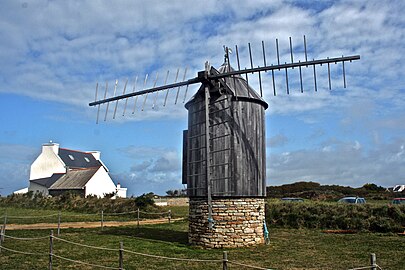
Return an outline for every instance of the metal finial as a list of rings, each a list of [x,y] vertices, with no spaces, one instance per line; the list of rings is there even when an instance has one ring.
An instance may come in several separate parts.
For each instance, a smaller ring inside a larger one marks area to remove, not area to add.
[[[224,52],[225,52],[224,57],[224,62],[225,64],[229,64],[229,54],[232,54],[232,49],[224,45],[223,44]]]

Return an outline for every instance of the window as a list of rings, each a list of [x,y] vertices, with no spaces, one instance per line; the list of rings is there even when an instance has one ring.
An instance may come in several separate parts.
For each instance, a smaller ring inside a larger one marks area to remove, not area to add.
[[[84,157],[85,161],[89,163],[91,161],[86,157]]]
[[[68,155],[69,157],[72,161],[75,159],[71,154]]]

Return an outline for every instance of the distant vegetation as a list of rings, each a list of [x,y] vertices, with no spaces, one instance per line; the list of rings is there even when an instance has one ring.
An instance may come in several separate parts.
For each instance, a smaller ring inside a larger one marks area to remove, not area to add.
[[[370,183],[366,184],[359,188],[354,188],[346,186],[332,185],[321,185],[315,182],[296,182],[296,183],[277,186],[268,186],[267,191],[268,203],[266,209],[266,219],[269,225],[276,227],[302,228],[317,229],[330,229],[363,231],[382,232],[402,232],[405,225],[405,205],[400,206],[388,204],[395,197],[405,197],[405,192],[399,193],[394,193],[383,187]],[[368,203],[364,205],[359,205],[337,204],[337,200],[347,196],[353,196],[364,197],[369,202],[381,201],[381,203]],[[296,197],[308,200],[303,203],[282,202],[275,199],[285,197]]]
[[[266,206],[266,219],[268,224],[273,227],[303,229],[301,228],[316,229],[328,229],[382,232],[402,232],[405,225],[405,205],[375,204],[370,204],[358,205],[337,203],[319,202],[315,202],[309,201],[301,203],[291,202],[281,202],[272,200]]]
[[[55,210],[74,211],[86,213],[96,213],[102,210],[109,213],[117,213],[134,211],[138,208],[144,211],[151,211],[156,210],[157,206],[154,206],[153,193],[144,194],[138,197],[132,198],[123,198],[111,199],[107,197],[105,198],[98,198],[95,196],[91,196],[84,198],[75,193],[69,192],[63,194],[59,196],[51,197],[45,197],[38,193],[34,195],[30,192],[25,194],[13,194],[6,197],[0,197],[0,207],[10,207],[33,208]]]
[[[366,184],[359,188],[353,188],[348,186],[330,185],[321,185],[315,182],[296,182],[296,183],[277,186],[267,186],[267,195],[269,198],[298,197],[318,201],[335,201],[345,196],[355,196],[364,197],[369,200],[389,200],[395,197],[405,196],[405,192],[399,193],[394,193],[386,190],[386,188],[370,183]]]

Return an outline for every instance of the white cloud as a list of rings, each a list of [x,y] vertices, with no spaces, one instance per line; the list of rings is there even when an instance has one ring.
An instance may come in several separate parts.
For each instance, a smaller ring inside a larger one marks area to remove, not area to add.
[[[359,180],[360,176],[387,175],[392,180],[399,177],[400,169],[391,168],[396,161],[395,157],[403,157],[400,150],[384,151],[383,146],[391,146],[391,140],[404,134],[405,102],[403,76],[405,21],[402,11],[405,7],[403,2],[359,1],[332,1],[310,4],[291,1],[155,1],[119,1],[113,5],[104,1],[39,1],[22,3],[14,1],[3,1],[0,13],[0,60],[0,92],[18,94],[68,104],[93,121],[97,108],[88,108],[87,103],[93,101],[96,81],[100,83],[99,97],[104,95],[105,81],[109,82],[108,96],[112,95],[114,80],[119,79],[118,92],[122,92],[125,80],[129,79],[127,92],[132,91],[135,76],[139,76],[137,90],[143,88],[143,78],[147,72],[150,78],[146,87],[151,87],[157,71],[159,75],[158,85],[163,84],[164,74],[170,69],[169,82],[173,82],[176,70],[180,67],[180,78],[187,65],[189,77],[194,77],[208,59],[215,67],[223,62],[222,45],[234,46],[239,45],[242,68],[250,66],[247,48],[248,41],[252,44],[254,65],[262,65],[261,40],[265,40],[268,64],[276,62],[275,37],[279,40],[281,63],[290,60],[288,37],[293,37],[294,61],[304,60],[302,35],[306,34],[309,58],[361,54],[361,60],[346,65],[347,90],[342,89],[341,65],[332,65],[332,91],[328,91],[327,66],[317,68],[318,92],[315,93],[311,68],[303,68],[304,93],[300,93],[298,69],[289,70],[290,95],[286,95],[285,71],[276,71],[277,96],[273,97],[271,73],[263,74],[264,98],[269,104],[267,121],[272,121],[271,116],[295,117],[309,125],[318,126],[314,135],[326,140],[325,119],[329,121],[333,115],[339,129],[351,138],[342,143],[331,143],[314,150],[291,150],[288,155],[271,157],[277,162],[290,165],[297,160],[295,172],[269,164],[271,173],[279,180],[288,178],[287,172],[295,179],[316,176],[322,179],[334,178],[328,169],[335,163],[335,174]],[[135,157],[131,172],[142,183],[179,181],[179,154],[174,151],[147,146],[143,149],[128,146],[123,152]],[[116,122],[177,118],[185,118],[187,113],[181,104],[185,88],[181,88],[179,105],[173,105],[177,89],[171,89],[167,106],[163,107],[165,92],[160,93],[154,110],[152,106],[155,95],[149,95],[142,112],[144,98],[140,96],[133,116],[134,99],[129,99],[126,116],[122,117],[125,102],[118,103]],[[268,134],[270,147],[276,145],[287,147],[292,141],[287,134]],[[319,161],[319,174],[308,173],[307,158]],[[367,144],[355,137],[354,133],[369,137],[371,142]],[[112,119],[115,103],[110,103],[108,119]],[[251,76],[249,82],[258,90],[257,78]],[[198,86],[190,87],[187,99],[195,92]],[[104,119],[105,105],[100,109],[100,121]],[[236,68],[235,52],[230,60]],[[355,172],[349,168],[350,164],[361,171]],[[369,172],[365,167],[369,164],[375,164]],[[337,153],[346,158],[333,157]]]
[[[36,157],[38,153],[38,149],[33,148],[25,145],[15,144],[8,144],[0,143],[0,194],[7,195],[18,189],[28,186],[29,176],[29,172],[30,166]]]
[[[286,154],[272,154],[267,160],[267,184],[274,185],[298,181],[311,181],[320,182],[326,184],[334,184],[338,183],[344,185],[357,186],[361,186],[365,183],[370,182],[385,186],[392,186],[399,182],[404,181],[405,169],[402,165],[405,160],[403,153],[403,139],[396,139],[386,144],[382,144],[372,150],[368,151],[361,147],[358,141],[350,142],[345,142],[337,141],[333,144],[327,144],[318,149],[297,150]]]
[[[136,162],[131,166],[130,170],[114,174],[117,179],[122,183],[130,187],[129,193],[139,194],[146,193],[152,190],[159,194],[165,194],[165,191],[174,187],[181,188],[181,158],[178,152],[170,149],[155,147],[139,147],[132,146],[118,150]]]

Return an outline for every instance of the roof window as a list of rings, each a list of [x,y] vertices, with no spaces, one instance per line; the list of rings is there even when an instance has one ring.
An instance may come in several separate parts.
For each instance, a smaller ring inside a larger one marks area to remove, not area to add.
[[[75,160],[75,159],[70,153],[68,156],[72,161]]]
[[[90,162],[89,158],[85,157],[84,156],[85,161],[89,163]]]

